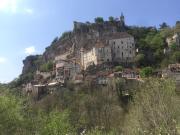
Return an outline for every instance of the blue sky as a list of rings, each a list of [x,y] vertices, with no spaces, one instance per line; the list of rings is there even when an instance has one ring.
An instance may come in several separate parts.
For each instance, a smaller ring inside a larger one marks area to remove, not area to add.
[[[180,0],[0,0],[0,82],[5,82],[10,81],[18,76],[21,72],[23,66],[22,61],[27,55],[34,54],[41,54],[44,50],[51,42],[56,36],[60,36],[64,31],[72,30],[73,26],[73,21],[80,21],[84,22],[89,21],[93,21],[95,17],[100,16],[104,17],[105,20],[110,16],[119,17],[122,11],[126,18],[126,23],[129,25],[154,26],[158,26],[163,22],[167,22],[170,26],[174,25],[177,20],[180,20]]]

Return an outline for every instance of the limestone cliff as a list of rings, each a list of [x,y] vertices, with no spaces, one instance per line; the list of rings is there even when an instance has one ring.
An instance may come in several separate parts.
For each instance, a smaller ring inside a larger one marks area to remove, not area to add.
[[[88,23],[90,22],[84,23],[78,22],[74,22],[74,29],[71,31],[63,33],[61,37],[54,40],[53,41],[49,47],[48,46],[42,56],[28,56],[23,62],[24,65],[22,73],[23,74],[34,71],[38,69],[40,65],[54,59],[56,56],[64,53],[68,51],[73,48],[74,52],[73,54],[74,56],[78,55],[79,51],[82,47],[86,49],[90,49],[95,45],[98,40],[104,40],[105,42],[106,38],[105,37],[113,35],[114,33],[126,31],[127,27],[125,25],[123,16],[121,16],[120,20],[117,19],[113,21],[105,21],[101,23]]]

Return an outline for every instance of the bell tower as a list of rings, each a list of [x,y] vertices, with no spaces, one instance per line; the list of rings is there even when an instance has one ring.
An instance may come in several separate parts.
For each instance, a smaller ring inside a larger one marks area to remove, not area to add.
[[[120,20],[122,26],[125,26],[125,18],[123,14],[124,13],[121,13]]]

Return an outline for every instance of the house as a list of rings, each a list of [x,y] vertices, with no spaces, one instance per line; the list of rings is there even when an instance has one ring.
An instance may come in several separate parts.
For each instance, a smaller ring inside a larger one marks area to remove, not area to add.
[[[106,42],[100,41],[97,42],[95,46],[91,50],[87,51],[86,51],[83,49],[81,49],[81,62],[85,70],[91,65],[99,65],[108,62],[114,62],[126,64],[130,64],[134,62],[135,53],[136,49],[135,48],[135,44],[134,37],[125,32],[119,32],[109,35],[105,35]]]
[[[27,83],[29,84],[26,84],[25,89],[25,94],[29,95],[27,96],[32,96],[33,98],[38,100],[44,93],[45,95],[47,91],[46,86],[47,85],[43,85],[41,84],[35,85],[31,83]]]
[[[64,80],[68,80],[73,78],[76,74],[80,73],[81,69],[80,70],[80,65],[74,61],[72,60],[65,60],[57,59],[56,57],[56,79],[61,82],[61,81],[64,82]]]
[[[132,79],[136,79],[140,78],[140,76],[138,72],[130,69],[127,69],[123,71],[122,74],[122,78]]]
[[[177,64],[170,64],[167,69],[162,70],[162,78],[169,78],[173,79],[176,83],[176,88],[178,93],[180,93],[180,64],[179,63]]]
[[[111,46],[112,52],[112,60],[113,62],[124,63],[133,63],[135,55],[136,48],[135,50],[135,44],[134,37],[125,32],[119,32],[121,33],[117,33],[112,36],[109,40],[109,45]]]
[[[99,65],[106,62],[111,62],[112,60],[111,51],[111,47],[109,46],[105,46],[102,42],[98,41],[96,45],[91,49],[92,50],[86,51],[83,49],[81,49],[81,62],[84,68],[84,70],[91,65]]]

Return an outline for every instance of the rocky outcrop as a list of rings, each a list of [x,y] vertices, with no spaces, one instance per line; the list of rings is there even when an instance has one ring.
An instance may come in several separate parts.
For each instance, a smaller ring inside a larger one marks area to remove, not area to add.
[[[124,18],[125,17],[121,16],[120,20],[118,19],[111,21],[106,21],[102,23],[84,23],[74,22],[74,28],[72,31],[66,32],[59,38],[55,38],[49,47],[48,46],[42,56],[37,55],[35,56],[28,56],[23,62],[24,66],[23,69],[22,74],[25,74],[31,72],[35,73],[35,72],[40,66],[42,64],[49,61],[53,61],[55,58],[57,56],[69,51],[73,50],[73,55],[75,55],[70,57],[77,57],[80,55],[80,51],[78,51],[82,48],[85,48],[86,50],[90,49],[100,40],[104,40],[108,36],[106,35],[110,36],[118,32],[126,31],[127,27],[125,25]]]
[[[42,61],[41,57],[42,59],[42,56],[40,55],[37,55],[33,56],[29,56],[25,58],[27,59],[23,60],[23,65],[24,63],[22,74],[25,74],[31,72],[35,72]]]

